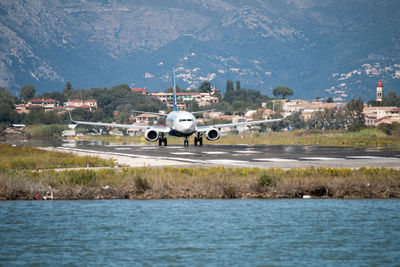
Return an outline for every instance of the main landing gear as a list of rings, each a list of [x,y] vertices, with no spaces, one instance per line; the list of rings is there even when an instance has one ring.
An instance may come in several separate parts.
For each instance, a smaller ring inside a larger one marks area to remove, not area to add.
[[[198,136],[194,138],[194,145],[197,146],[199,145],[202,146],[203,142],[202,136],[201,138],[198,134]],[[189,143],[188,137],[185,137],[184,144],[185,147],[188,147]]]
[[[196,147],[198,145],[201,146],[203,145],[203,140],[202,135],[201,137],[199,133],[196,138],[195,136],[194,139],[194,143]]]
[[[159,139],[158,142],[159,140],[159,146],[162,146],[163,142],[165,147],[166,145],[167,147],[167,138],[163,135],[165,134],[162,134]]]

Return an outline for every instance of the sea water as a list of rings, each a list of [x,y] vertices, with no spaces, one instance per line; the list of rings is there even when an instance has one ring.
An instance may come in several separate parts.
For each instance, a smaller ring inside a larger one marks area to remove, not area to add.
[[[283,200],[195,200],[151,200],[145,201],[131,200],[75,201],[0,201],[0,266],[56,266],[60,265],[77,266],[99,265],[104,266],[270,266],[400,266],[400,199],[382,200],[295,199]]]

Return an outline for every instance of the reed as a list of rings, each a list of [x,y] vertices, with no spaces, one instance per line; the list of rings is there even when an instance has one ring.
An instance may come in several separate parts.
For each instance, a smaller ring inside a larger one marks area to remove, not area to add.
[[[60,137],[63,131],[67,129],[68,129],[68,127],[64,125],[52,124],[50,125],[38,125],[29,127],[25,132],[28,137],[36,138],[41,137]]]
[[[113,198],[130,199],[213,198],[300,198],[304,195],[311,195],[315,197],[350,198],[400,198],[400,171],[395,169],[377,168],[361,168],[356,170],[329,168],[317,168],[284,170],[280,169],[232,168],[215,167],[207,168],[174,168],[169,167],[161,169],[151,168],[136,168],[64,171],[58,172],[51,170],[39,172],[35,171],[14,171],[0,172],[0,199],[31,199],[36,194],[44,194],[51,186],[57,199],[109,199]]]

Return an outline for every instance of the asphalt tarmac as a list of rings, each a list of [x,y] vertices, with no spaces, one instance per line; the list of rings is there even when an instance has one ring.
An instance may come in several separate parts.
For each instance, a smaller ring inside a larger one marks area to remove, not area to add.
[[[201,147],[192,145],[188,147],[181,145],[160,146],[146,145],[124,144],[112,145],[103,145],[98,142],[78,142],[70,141],[56,148],[58,149],[115,158],[119,162],[133,167],[142,166],[154,167],[165,166],[173,166],[177,167],[184,166],[202,167],[211,166],[238,167],[279,168],[287,169],[292,168],[324,167],[339,168],[380,167],[396,168],[400,168],[400,149],[382,148],[327,147],[315,146],[273,146],[233,145],[205,145]]]

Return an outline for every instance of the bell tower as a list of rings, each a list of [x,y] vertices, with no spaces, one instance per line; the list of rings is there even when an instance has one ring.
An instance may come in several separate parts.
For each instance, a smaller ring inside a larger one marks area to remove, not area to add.
[[[376,100],[377,102],[381,102],[383,97],[383,85],[381,80],[380,79],[377,85],[376,92]]]

